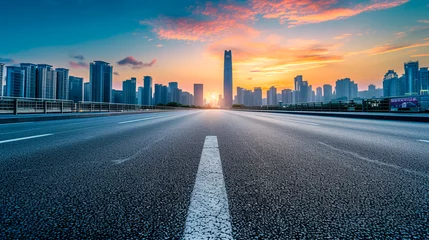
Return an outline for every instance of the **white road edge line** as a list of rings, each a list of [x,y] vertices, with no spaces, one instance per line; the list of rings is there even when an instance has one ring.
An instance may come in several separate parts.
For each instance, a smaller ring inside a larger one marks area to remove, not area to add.
[[[120,124],[131,123],[141,121],[149,120],[159,118],[163,118],[161,117],[149,117],[151,118],[146,118],[133,120],[121,122],[117,123]]]
[[[13,139],[6,140],[0,141],[0,144],[5,143],[19,141],[30,139],[39,138],[54,135],[52,134],[44,134],[42,135],[38,135],[26,137]]]
[[[206,136],[194,187],[191,197],[190,205],[188,210],[183,239],[233,239],[227,194],[226,191],[218,145],[217,136]]]
[[[429,140],[417,140],[420,142],[429,143]]]

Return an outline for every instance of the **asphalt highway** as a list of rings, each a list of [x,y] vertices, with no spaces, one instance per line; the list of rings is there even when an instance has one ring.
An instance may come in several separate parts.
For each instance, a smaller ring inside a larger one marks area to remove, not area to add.
[[[190,110],[91,118],[7,124],[0,124],[0,239],[244,239],[315,239],[324,238],[366,239],[429,238],[429,123],[373,120],[216,110]]]

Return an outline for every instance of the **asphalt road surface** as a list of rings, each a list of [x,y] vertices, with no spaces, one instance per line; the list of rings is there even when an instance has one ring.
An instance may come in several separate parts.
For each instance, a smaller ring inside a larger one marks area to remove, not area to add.
[[[429,239],[429,123],[418,123],[277,114],[207,110],[203,111],[185,111],[10,124],[0,124],[0,239],[44,239],[48,238],[67,239],[109,238],[118,239],[306,239],[326,238],[367,239],[410,238]]]

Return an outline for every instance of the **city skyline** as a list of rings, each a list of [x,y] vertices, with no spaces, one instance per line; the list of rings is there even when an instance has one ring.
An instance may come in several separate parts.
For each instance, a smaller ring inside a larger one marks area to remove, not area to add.
[[[168,2],[170,9],[162,8],[160,3],[147,6],[137,1],[128,1],[101,6],[92,1],[76,1],[68,5],[73,14],[59,17],[55,10],[58,6],[55,1],[29,2],[17,9],[14,2],[3,3],[11,10],[0,16],[8,33],[0,48],[0,60],[8,65],[24,62],[49,63],[58,68],[70,68],[70,75],[83,77],[85,82],[89,81],[89,61],[101,59],[114,65],[113,88],[119,89],[123,81],[132,77],[152,76],[155,82],[163,84],[173,81],[180,82],[183,90],[192,91],[194,81],[205,84],[205,97],[223,94],[222,83],[223,50],[228,49],[234,51],[234,85],[249,88],[259,85],[265,91],[273,86],[279,89],[292,88],[295,75],[303,75],[317,87],[322,87],[324,83],[334,84],[337,79],[349,78],[364,86],[371,84],[381,87],[381,81],[388,68],[401,73],[402,62],[419,60],[421,66],[429,66],[429,26],[427,1],[420,0],[364,1],[342,3],[335,1],[307,1],[301,4],[297,1],[286,1],[276,4],[272,1],[225,1],[209,3],[192,1]],[[33,17],[35,27],[24,24],[17,13],[18,9]],[[59,26],[73,26],[58,35]],[[283,10],[292,8],[300,10],[287,14]],[[80,18],[73,17],[80,12]],[[40,19],[34,15],[46,16]],[[114,14],[114,20],[107,17]],[[402,14],[412,11],[412,15]],[[27,33],[25,39],[21,32]]]

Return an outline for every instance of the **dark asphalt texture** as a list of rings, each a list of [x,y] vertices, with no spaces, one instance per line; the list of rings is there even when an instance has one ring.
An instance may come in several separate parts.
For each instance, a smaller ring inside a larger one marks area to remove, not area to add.
[[[391,239],[404,238],[429,239],[429,123],[353,119],[215,110],[199,110],[155,113],[0,125],[0,141],[46,134],[53,135],[19,141],[0,143],[0,239],[178,239],[182,237],[205,137],[217,136],[228,200],[234,239],[318,239],[322,238],[347,239]]]

